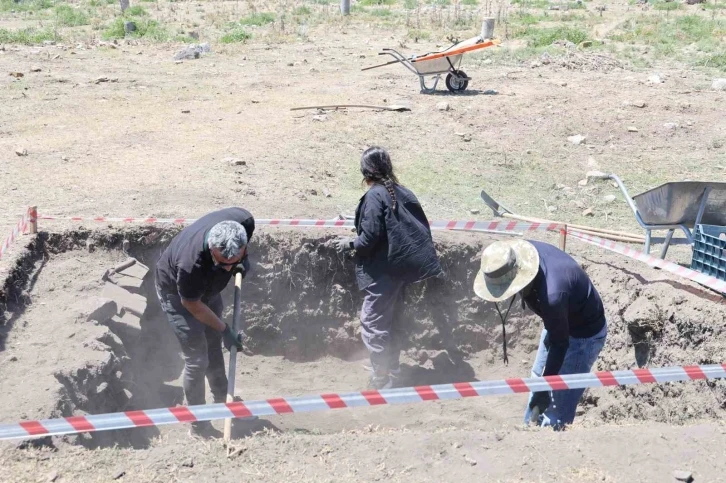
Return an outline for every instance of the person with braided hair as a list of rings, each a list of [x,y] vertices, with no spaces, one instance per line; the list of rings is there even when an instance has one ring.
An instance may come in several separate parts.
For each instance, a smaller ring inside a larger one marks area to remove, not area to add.
[[[361,312],[362,339],[370,354],[372,373],[369,386],[376,389],[389,388],[397,384],[400,373],[399,360],[402,341],[398,326],[403,307],[405,286],[440,275],[441,269],[432,238],[429,223],[420,203],[412,192],[400,184],[394,172],[389,154],[383,148],[374,146],[366,150],[362,155],[360,169],[368,189],[360,201],[355,214],[356,237],[340,237],[335,243],[337,250],[342,253],[355,250],[356,258],[356,278],[359,289],[366,292]]]

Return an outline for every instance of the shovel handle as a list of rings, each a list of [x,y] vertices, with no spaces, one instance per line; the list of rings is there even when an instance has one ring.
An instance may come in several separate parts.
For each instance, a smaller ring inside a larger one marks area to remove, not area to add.
[[[233,333],[237,334],[239,324],[239,320],[241,316],[241,294],[242,274],[238,271],[235,276],[234,302],[232,324],[231,328]],[[228,404],[234,401],[235,380],[237,352],[237,347],[233,346],[230,349],[230,353],[228,371],[228,386],[226,400]],[[223,436],[225,442],[229,442],[231,438],[232,418],[227,418],[224,422],[224,429]]]

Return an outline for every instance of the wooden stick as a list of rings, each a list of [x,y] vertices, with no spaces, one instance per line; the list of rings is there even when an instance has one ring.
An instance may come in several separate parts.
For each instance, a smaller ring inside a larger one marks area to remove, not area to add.
[[[30,218],[29,233],[32,234],[37,234],[37,206],[32,206],[29,208],[30,212]]]
[[[567,228],[567,225],[564,226],[564,227],[560,229],[560,244],[559,248],[563,251],[566,251]]]
[[[634,239],[644,242],[646,237],[636,234],[592,227],[567,223],[567,228],[582,231],[586,231],[592,233],[606,234]],[[536,223],[545,223],[566,224],[561,222],[517,215],[510,213],[504,213],[500,216],[507,218]]]
[[[234,302],[232,324],[231,328],[233,333],[237,334],[241,312],[241,294],[242,274],[238,271],[235,276]],[[228,371],[228,386],[226,399],[227,403],[234,402],[235,378],[236,368],[237,348],[233,345],[230,349],[230,353]],[[232,421],[231,417],[224,420],[224,429],[223,436],[225,442],[229,442],[231,438]]]
[[[352,108],[357,108],[374,109],[381,110],[402,112],[411,110],[409,107],[401,105],[380,106],[370,105],[327,105],[323,106],[315,106],[297,107],[289,109],[292,111],[302,110],[321,109],[329,109]]]
[[[585,234],[599,237],[605,239],[636,244],[641,244],[645,242],[636,238],[625,237],[616,235],[604,234],[602,233],[592,232],[584,230],[576,230],[574,229],[570,232],[576,232]]]

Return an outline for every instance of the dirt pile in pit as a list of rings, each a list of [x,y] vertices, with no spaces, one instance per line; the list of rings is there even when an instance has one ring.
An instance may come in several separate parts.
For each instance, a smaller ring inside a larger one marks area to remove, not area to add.
[[[664,280],[664,274],[640,264],[598,255],[582,262],[603,299],[609,324],[608,340],[597,365],[598,370],[627,369],[637,367],[656,367],[723,363],[726,359],[726,304],[720,296],[673,280]],[[726,408],[726,380],[681,383],[649,384],[592,391],[588,399],[588,419],[611,421],[638,419],[676,423],[691,419],[724,417]]]
[[[26,293],[28,305],[26,309],[9,318],[2,328],[5,333],[0,354],[0,385],[4,389],[0,395],[0,420],[9,421],[74,415],[78,410],[93,413],[122,407],[128,402],[123,381],[123,367],[127,357],[122,341],[107,327],[97,323],[94,319],[107,317],[115,309],[97,298],[101,288],[101,274],[120,254],[103,251],[94,253],[82,252],[51,253],[45,258],[36,261],[33,267],[35,274]]]

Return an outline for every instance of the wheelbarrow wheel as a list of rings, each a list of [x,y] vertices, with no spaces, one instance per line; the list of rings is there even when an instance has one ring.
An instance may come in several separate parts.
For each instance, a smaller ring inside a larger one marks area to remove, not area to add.
[[[454,92],[460,92],[465,90],[468,86],[468,77],[463,70],[455,70],[447,75],[445,82],[447,87],[449,91]]]

